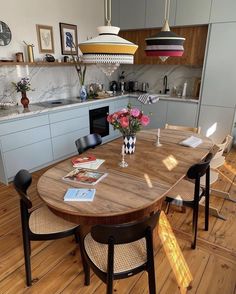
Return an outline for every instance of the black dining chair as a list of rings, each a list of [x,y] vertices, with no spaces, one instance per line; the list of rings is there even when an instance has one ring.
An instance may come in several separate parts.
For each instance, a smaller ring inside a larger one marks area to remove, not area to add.
[[[102,138],[99,134],[93,133],[95,134],[90,134],[86,136],[80,138],[75,141],[76,146],[79,154],[80,154],[91,148],[94,148],[102,143]]]
[[[20,197],[20,207],[22,230],[23,239],[24,255],[25,262],[26,282],[27,286],[32,286],[31,263],[30,257],[31,255],[31,246],[30,241],[41,240],[52,240],[66,237],[74,234],[77,243],[79,243],[79,229],[78,225],[74,224],[63,219],[58,217],[49,210],[47,206],[42,206],[35,209],[32,208],[32,203],[29,196],[28,197],[27,191],[30,186],[32,181],[32,177],[27,170],[20,170],[16,175],[13,182],[14,186]]]
[[[80,236],[82,254],[84,261],[85,281],[85,285],[90,285],[90,266],[94,272],[103,282],[107,284],[107,294],[113,293],[113,282],[114,280],[126,278],[136,274],[144,270],[148,272],[149,293],[154,294],[156,293],[154,258],[153,245],[153,230],[157,223],[159,216],[159,212],[158,212],[142,220],[130,223],[114,225],[97,225],[91,228],[91,232],[84,237]]]
[[[208,231],[209,223],[209,209],[210,187],[210,162],[214,154],[209,153],[204,160],[198,163],[191,166],[188,171],[185,179],[181,181],[166,195],[166,199],[167,205],[166,214],[169,210],[170,204],[174,204],[174,205],[191,207],[193,209],[192,228],[192,241],[191,248],[195,250],[196,246],[197,232],[198,222],[199,202],[204,195],[205,199],[205,230]],[[205,184],[203,188],[200,184],[200,180],[205,174]],[[193,180],[194,184],[190,181]]]

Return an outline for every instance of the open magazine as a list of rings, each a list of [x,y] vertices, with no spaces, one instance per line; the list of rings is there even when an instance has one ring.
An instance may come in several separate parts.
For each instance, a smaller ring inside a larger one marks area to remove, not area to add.
[[[77,168],[75,169],[62,178],[63,180],[81,184],[95,185],[96,184],[105,177],[107,176],[107,173],[101,172],[96,171],[83,168]]]

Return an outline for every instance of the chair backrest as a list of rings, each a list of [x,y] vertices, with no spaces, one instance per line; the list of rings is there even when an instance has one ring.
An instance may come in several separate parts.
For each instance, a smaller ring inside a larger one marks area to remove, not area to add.
[[[25,205],[27,209],[30,209],[32,207],[32,203],[30,199],[27,194],[27,190],[31,184],[32,182],[32,177],[28,171],[23,169],[19,171],[14,178],[13,182],[14,186],[20,197],[21,201]]]
[[[190,127],[184,126],[174,125],[166,124],[165,127],[165,129],[179,130],[186,131],[191,131],[195,133],[200,134],[201,128],[202,127]]]
[[[224,150],[225,150],[232,139],[232,136],[228,135],[226,137],[221,144],[217,144],[217,146],[219,149],[215,155],[214,158],[215,159],[223,155]]]
[[[200,162],[191,166],[188,171],[187,173],[187,177],[190,179],[198,179],[204,175],[205,175],[207,171],[209,168],[210,162],[213,156],[213,154],[212,153],[208,153],[206,157]]]
[[[157,223],[159,216],[159,212],[155,212],[157,213],[151,215],[151,216],[147,217],[142,220],[124,224],[114,225],[97,225],[92,227],[91,234],[94,240],[100,243],[108,244],[112,237],[113,244],[120,244],[132,242],[140,239],[146,236],[148,229],[152,231],[155,227]]]
[[[90,134],[86,136],[80,138],[75,141],[76,146],[79,154],[80,154],[91,148],[95,148],[96,146],[101,144],[102,142],[102,137],[98,134],[94,133],[96,134]]]

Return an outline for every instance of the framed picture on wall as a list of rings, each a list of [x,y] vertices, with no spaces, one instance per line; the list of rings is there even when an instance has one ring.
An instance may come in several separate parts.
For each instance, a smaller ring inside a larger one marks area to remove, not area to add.
[[[40,25],[37,24],[36,26],[38,41],[39,52],[42,53],[54,53],[54,49],[53,32],[53,28],[52,26]]]
[[[76,55],[77,53],[78,38],[77,37],[77,26],[75,25],[63,23],[59,23],[60,27],[61,45],[62,56],[63,55],[72,55],[70,54]]]

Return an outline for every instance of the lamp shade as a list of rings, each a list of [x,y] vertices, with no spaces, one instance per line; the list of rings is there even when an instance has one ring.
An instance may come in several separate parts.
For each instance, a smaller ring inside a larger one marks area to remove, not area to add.
[[[184,52],[184,49],[183,44],[185,40],[185,38],[179,36],[173,32],[171,32],[167,21],[166,21],[163,27],[161,32],[159,32],[156,36],[150,37],[145,39],[146,43],[146,47],[145,51],[147,56],[159,56],[162,61],[165,61],[169,56],[178,57],[182,56]]]
[[[137,50],[138,46],[118,36],[120,28],[112,26],[101,26],[97,28],[99,36],[88,40],[79,44],[80,49],[83,54],[83,63],[105,63],[126,64],[132,64],[134,59],[133,56]]]

